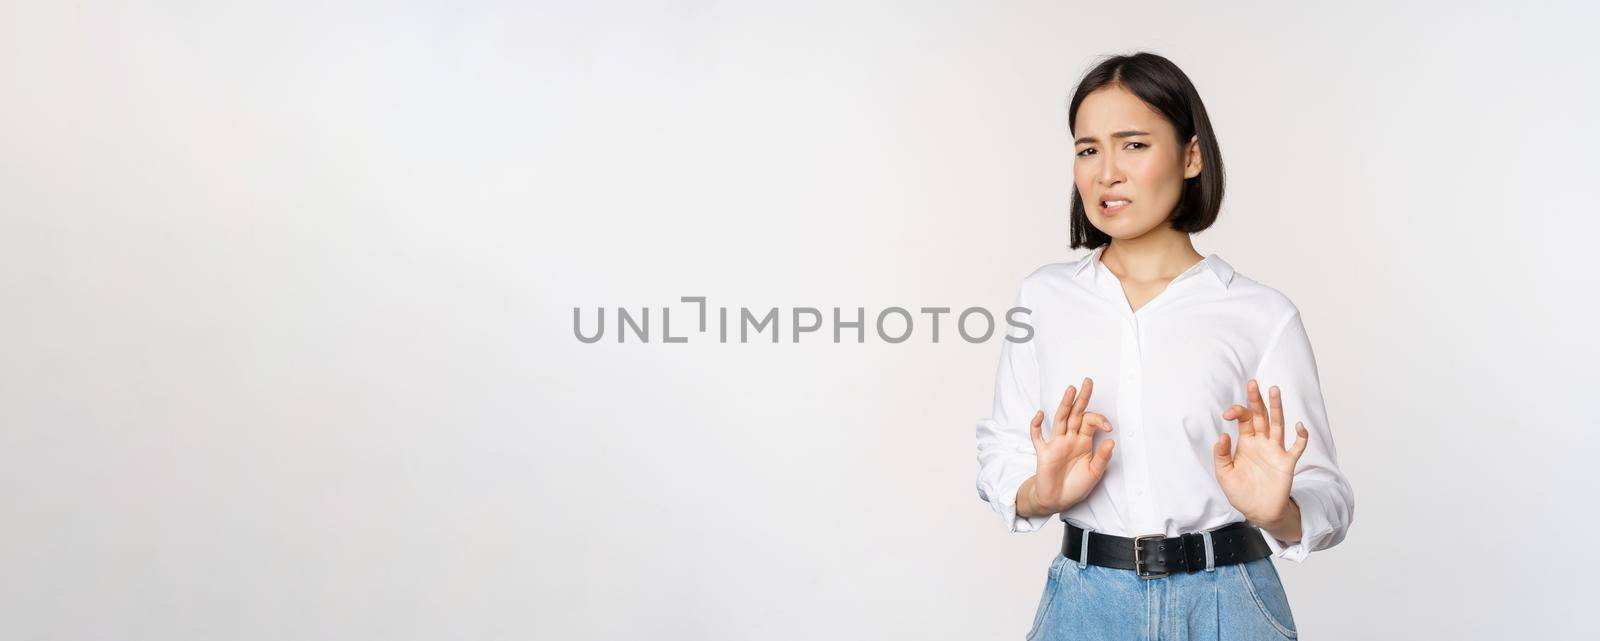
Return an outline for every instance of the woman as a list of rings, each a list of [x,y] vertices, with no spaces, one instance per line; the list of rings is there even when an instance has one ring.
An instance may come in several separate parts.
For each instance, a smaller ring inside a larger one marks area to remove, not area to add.
[[[1202,257],[1190,239],[1215,221],[1223,194],[1224,176],[1220,152],[1203,105],[1188,77],[1163,56],[1141,53],[1109,58],[1084,75],[1067,112],[1076,150],[1070,245],[1094,250],[1082,259],[1043,266],[1024,279],[1016,304],[1031,310],[1032,338],[1004,341],[991,416],[978,423],[978,491],[1014,533],[1035,531],[1057,513],[1066,527],[1062,550],[1052,561],[1029,639],[1281,639],[1297,637],[1292,611],[1270,556],[1297,561],[1343,540],[1353,518],[1353,490],[1338,466],[1310,342],[1297,308],[1284,294],[1237,272],[1215,253]],[[1294,442],[1285,448],[1288,421],[1293,421]]]

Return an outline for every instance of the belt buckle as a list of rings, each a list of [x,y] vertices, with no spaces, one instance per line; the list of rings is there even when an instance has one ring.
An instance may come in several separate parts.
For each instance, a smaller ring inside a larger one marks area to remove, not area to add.
[[[1133,539],[1134,558],[1134,570],[1137,577],[1141,579],[1150,579],[1168,576],[1169,572],[1164,572],[1157,574],[1147,574],[1141,571],[1142,562],[1140,541],[1148,539],[1163,540],[1165,537],[1164,533],[1157,533],[1138,536]]]

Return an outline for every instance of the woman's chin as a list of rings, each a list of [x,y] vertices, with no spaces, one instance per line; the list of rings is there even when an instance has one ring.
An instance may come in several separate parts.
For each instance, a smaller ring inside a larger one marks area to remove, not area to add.
[[[1090,222],[1097,229],[1103,233],[1116,239],[1128,239],[1138,237],[1149,231],[1149,227],[1137,224],[1137,222],[1121,216],[1091,218]]]

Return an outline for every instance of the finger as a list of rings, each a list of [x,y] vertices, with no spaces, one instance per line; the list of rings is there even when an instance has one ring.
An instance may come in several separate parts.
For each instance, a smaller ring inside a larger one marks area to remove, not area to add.
[[[1266,406],[1261,396],[1259,385],[1255,379],[1250,379],[1248,389],[1248,396],[1251,412],[1252,433],[1264,436],[1270,435],[1266,418],[1267,412]]]
[[[1076,388],[1070,385],[1065,391],[1056,411],[1052,423],[1052,435],[1062,435],[1066,433],[1066,419],[1076,395]]]
[[[1272,385],[1272,389],[1267,394],[1267,403],[1271,403],[1268,409],[1273,412],[1269,422],[1272,433],[1272,443],[1277,443],[1279,448],[1283,448],[1283,400],[1283,391],[1276,385]]]
[[[1045,447],[1045,442],[1042,435],[1042,424],[1044,416],[1044,411],[1038,410],[1034,416],[1030,424],[1030,437],[1035,447],[1036,451],[1042,451]]]
[[[1052,419],[1052,424],[1058,426],[1064,423],[1066,417],[1069,412],[1076,395],[1076,388],[1073,386],[1068,386],[1064,391],[1063,395],[1057,406],[1056,410]]]
[[[1233,464],[1233,458],[1231,454],[1230,441],[1230,436],[1223,432],[1213,448],[1215,468],[1220,471],[1224,471],[1230,469]]]
[[[1309,444],[1309,434],[1303,423],[1297,422],[1296,426],[1297,438],[1289,450],[1292,460],[1297,461],[1307,448]]]
[[[1105,439],[1097,449],[1096,455],[1089,462],[1090,471],[1097,477],[1102,477],[1109,465],[1115,441],[1110,439]]]
[[[1093,383],[1091,378],[1085,378],[1080,392],[1075,400],[1068,418],[1069,427],[1075,430],[1080,429],[1083,423],[1083,414],[1091,397]]]
[[[1249,410],[1237,404],[1233,404],[1223,415],[1224,419],[1238,422],[1239,433],[1241,437],[1250,435],[1253,431]]]
[[[1108,432],[1112,430],[1109,419],[1103,415],[1095,412],[1085,412],[1084,423],[1088,426],[1084,431],[1085,433],[1092,434],[1095,429],[1100,429]]]

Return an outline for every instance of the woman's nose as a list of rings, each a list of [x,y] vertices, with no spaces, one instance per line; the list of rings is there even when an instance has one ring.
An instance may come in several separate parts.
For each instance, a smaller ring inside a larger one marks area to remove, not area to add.
[[[1121,173],[1114,158],[1107,157],[1102,163],[1098,178],[1101,184],[1108,185],[1118,181],[1120,179]]]

